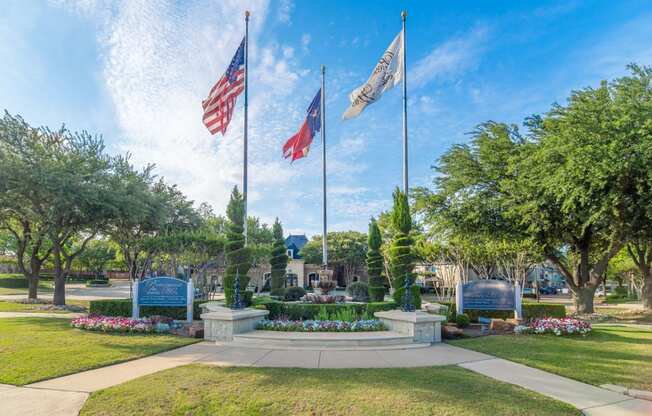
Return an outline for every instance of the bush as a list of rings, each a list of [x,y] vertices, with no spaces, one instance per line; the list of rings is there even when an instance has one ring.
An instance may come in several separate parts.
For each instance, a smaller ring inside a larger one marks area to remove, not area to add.
[[[523,303],[522,308],[523,318],[527,320],[539,318],[562,318],[566,317],[566,310],[563,304],[526,303]],[[479,317],[483,317],[499,319],[509,319],[514,318],[514,311],[480,310],[465,310],[465,314],[468,315],[471,320],[475,322]],[[456,318],[456,307],[455,303],[439,302],[449,308],[447,319],[450,322],[454,322]]]
[[[463,328],[469,326],[470,322],[470,319],[468,315],[464,313],[463,313],[456,316],[456,323],[458,327]]]
[[[357,317],[372,316],[374,312],[396,309],[397,305],[393,302],[377,302],[354,304],[316,304],[290,303],[274,300],[263,300],[261,301],[256,301],[256,308],[269,310],[268,319],[272,320],[281,318],[293,320],[314,320],[323,308],[324,313],[333,314],[342,309],[351,309]]]
[[[89,314],[96,315],[100,315],[114,317],[130,317],[132,310],[132,301],[129,299],[111,299],[109,300],[92,300],[89,304]],[[186,320],[186,307],[150,306],[140,306],[140,312],[141,317],[145,317],[157,315],[170,317],[176,320]],[[193,318],[198,319],[201,313],[201,308],[198,306],[206,301],[195,301],[193,305]]]
[[[347,291],[354,301],[359,302],[365,302],[369,301],[369,289],[367,284],[363,282],[354,282],[347,287]]]
[[[306,295],[306,292],[304,288],[300,287],[289,287],[285,289],[284,294],[284,300],[289,301],[297,301],[301,299],[302,297]]]

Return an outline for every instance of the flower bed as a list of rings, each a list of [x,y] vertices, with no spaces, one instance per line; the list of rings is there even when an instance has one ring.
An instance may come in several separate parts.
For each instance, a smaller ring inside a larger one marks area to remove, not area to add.
[[[71,321],[71,326],[75,328],[93,331],[127,333],[162,333],[169,332],[171,325],[163,320],[149,319],[133,319],[121,317],[92,316],[77,318]]]
[[[573,318],[543,318],[541,319],[536,319],[526,325],[520,325],[515,327],[515,333],[520,334],[553,334],[558,336],[567,335],[586,335],[591,332],[592,327],[589,322]]]
[[[345,321],[307,320],[303,321],[281,320],[264,320],[257,325],[255,329],[264,330],[294,332],[349,332],[372,331],[383,331],[388,329],[380,320],[357,320],[349,322]]]

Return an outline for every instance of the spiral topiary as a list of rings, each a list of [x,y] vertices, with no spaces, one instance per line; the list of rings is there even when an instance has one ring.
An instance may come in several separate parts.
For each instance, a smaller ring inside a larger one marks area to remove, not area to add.
[[[235,276],[237,271],[239,275],[240,291],[241,298],[245,299],[245,292],[250,279],[247,274],[251,266],[251,254],[249,249],[245,247],[244,224],[244,201],[236,186],[233,190],[231,196],[226,212],[228,220],[226,228],[227,229],[225,246],[226,266],[225,275],[223,280],[226,304],[229,307],[233,306],[234,284]]]
[[[367,268],[369,279],[369,297],[371,302],[383,301],[384,299],[386,289],[385,286],[385,279],[383,275],[384,263],[383,257],[380,251],[382,240],[379,228],[375,218],[371,218],[368,235],[368,249],[366,258]]]
[[[271,266],[271,296],[283,296],[284,294],[285,278],[288,261],[287,250],[284,242],[282,226],[277,218],[273,226],[273,232],[274,240],[272,249],[270,262]]]
[[[414,267],[413,240],[410,234],[412,224],[407,195],[397,188],[393,193],[394,205],[391,220],[396,232],[389,248],[390,268],[392,279],[392,285],[395,290],[393,296],[397,304],[403,306],[404,302],[404,294],[405,279],[411,279],[413,298],[413,305],[419,310],[421,303],[420,291],[418,286],[414,285],[415,275],[413,271]]]

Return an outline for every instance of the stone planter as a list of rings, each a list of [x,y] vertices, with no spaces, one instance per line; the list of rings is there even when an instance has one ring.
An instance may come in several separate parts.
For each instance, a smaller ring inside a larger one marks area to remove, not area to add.
[[[406,312],[399,310],[375,312],[374,316],[379,319],[392,331],[407,335],[412,336],[415,343],[436,343],[441,342],[441,323],[445,320],[445,316],[429,314],[422,311],[410,312]]]
[[[231,342],[234,335],[252,331],[255,330],[256,324],[264,319],[270,312],[265,310],[247,308],[239,310],[235,310],[216,304],[204,304],[200,306],[207,312],[201,314],[201,318],[204,322],[204,339],[212,341]]]

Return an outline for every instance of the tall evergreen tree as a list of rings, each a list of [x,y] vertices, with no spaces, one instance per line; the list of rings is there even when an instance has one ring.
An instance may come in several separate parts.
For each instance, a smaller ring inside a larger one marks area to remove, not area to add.
[[[286,270],[288,262],[287,250],[284,242],[282,226],[277,217],[277,219],[273,225],[273,232],[274,240],[272,249],[270,262],[271,266],[271,295],[275,296],[279,296],[283,295],[285,283]]]
[[[226,301],[226,306],[232,306],[234,298],[234,283],[237,272],[239,277],[241,298],[244,299],[244,293],[249,282],[249,278],[247,274],[251,266],[251,254],[249,250],[245,245],[244,226],[244,203],[242,195],[235,186],[233,190],[231,196],[227,209],[227,219],[228,217],[225,251],[227,265],[223,282]]]
[[[380,249],[382,242],[381,234],[376,219],[372,217],[369,225],[368,240],[368,249],[366,257],[367,268],[369,279],[369,295],[371,301],[383,301],[386,289],[384,284],[385,280],[383,276],[384,265],[383,264],[384,261]]]
[[[413,298],[413,304],[419,309],[421,302],[419,288],[413,284],[415,280],[415,274],[413,273],[414,263],[413,240],[410,234],[412,224],[407,195],[403,192],[396,188],[393,195],[394,201],[394,205],[391,219],[393,227],[396,231],[389,248],[390,268],[392,283],[394,290],[394,299],[399,305],[403,305],[404,301],[404,290],[405,280],[409,279],[412,284]]]

